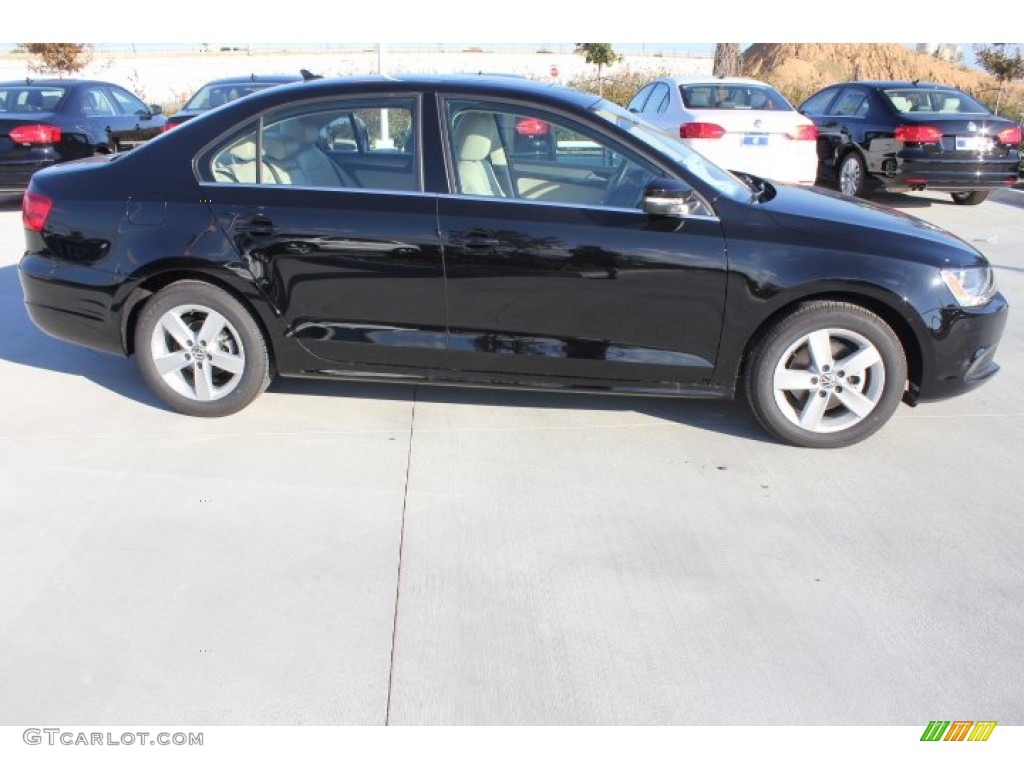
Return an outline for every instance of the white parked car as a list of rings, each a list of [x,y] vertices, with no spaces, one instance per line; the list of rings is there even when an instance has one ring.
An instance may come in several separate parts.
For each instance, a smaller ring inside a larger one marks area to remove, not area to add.
[[[811,185],[815,182],[817,167],[817,131],[812,121],[802,115],[772,86],[754,79],[705,77],[701,78],[663,78],[645,85],[630,101],[626,108],[648,122],[678,138],[721,167],[783,182]]]

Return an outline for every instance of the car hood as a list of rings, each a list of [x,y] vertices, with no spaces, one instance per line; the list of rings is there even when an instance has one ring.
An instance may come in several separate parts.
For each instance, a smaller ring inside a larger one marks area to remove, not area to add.
[[[971,245],[944,229],[903,212],[827,190],[780,185],[773,186],[774,195],[757,205],[780,227],[812,236],[820,242],[872,244],[872,252],[941,266],[947,264],[987,263],[984,257]]]

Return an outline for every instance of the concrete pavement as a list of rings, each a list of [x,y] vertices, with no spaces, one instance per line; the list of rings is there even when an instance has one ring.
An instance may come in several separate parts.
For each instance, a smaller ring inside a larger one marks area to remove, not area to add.
[[[1014,308],[998,358],[1004,371],[966,398],[899,410],[890,425],[866,443],[839,452],[790,449],[767,440],[743,404],[281,380],[240,415],[214,421],[180,417],[156,403],[129,362],[77,348],[41,335],[25,316],[15,267],[23,240],[16,202],[0,209],[0,689],[0,724],[174,723],[178,725],[416,723],[924,724],[940,716],[1024,723],[1022,523],[1024,410],[1015,398],[1024,385],[1024,338],[1016,308],[1024,306],[1024,196],[1006,190],[979,207],[954,206],[940,194],[886,195],[879,200],[943,226],[977,245],[997,266],[998,282]]]

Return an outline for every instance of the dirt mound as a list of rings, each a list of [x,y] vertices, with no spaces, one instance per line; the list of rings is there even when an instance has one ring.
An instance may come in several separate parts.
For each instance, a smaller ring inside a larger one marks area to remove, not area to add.
[[[829,84],[855,79],[868,80],[919,80],[953,85],[989,103],[994,102],[995,79],[985,73],[927,55],[914,52],[899,44],[849,44],[757,43],[750,46],[743,53],[745,75],[771,82],[797,105],[812,93]],[[1010,87],[1017,98],[1024,97],[1024,87],[1016,85]]]

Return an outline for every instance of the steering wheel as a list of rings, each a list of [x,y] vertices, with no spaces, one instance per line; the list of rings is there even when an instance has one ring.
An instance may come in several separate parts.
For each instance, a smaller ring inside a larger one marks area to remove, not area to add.
[[[634,208],[640,208],[640,204],[647,174],[643,169],[633,164],[628,159],[623,158],[613,172],[611,176],[607,187],[608,191],[604,204],[611,207]]]

